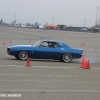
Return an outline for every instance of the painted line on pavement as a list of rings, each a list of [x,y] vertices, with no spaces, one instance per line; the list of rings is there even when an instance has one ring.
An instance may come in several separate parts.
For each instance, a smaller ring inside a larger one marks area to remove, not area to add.
[[[83,92],[87,93],[85,92],[92,93],[100,93],[100,90],[24,90],[26,89],[20,90],[12,90],[8,89],[10,90],[0,90],[0,91],[4,91],[8,92],[6,91],[11,92],[76,92],[74,93],[79,92]]]
[[[54,76],[58,77],[63,76],[67,76],[65,77],[69,76],[67,77],[72,76],[73,78],[73,75],[45,75],[33,74],[0,74],[0,75],[7,76],[13,76],[11,75],[16,76],[46,76],[44,77],[48,76],[46,77],[50,76],[48,77],[52,76],[50,77]],[[76,75],[74,76],[78,76],[80,75]]]
[[[77,67],[70,67],[64,66],[60,67],[60,66],[55,67],[47,66],[28,66],[30,67],[34,68],[32,67],[39,68],[79,68]],[[0,65],[0,66],[4,66],[13,67],[27,67],[27,66],[15,65]]]
[[[94,83],[92,82],[82,82],[70,81],[44,81],[32,80],[0,80],[0,82],[33,82],[46,83],[53,83],[57,82],[62,83],[64,82],[69,83],[77,83],[81,84],[84,83],[82,84],[90,83]]]
[[[79,69],[80,67],[73,67],[61,66],[62,67],[58,66],[54,67],[50,66],[31,66],[29,67],[36,68],[55,68],[59,69],[60,67],[61,69],[64,68],[75,69]],[[0,66],[4,67],[2,66],[15,67],[24,67],[24,68],[28,66],[15,65],[0,65]],[[90,68],[93,69],[100,69],[100,68]],[[81,68],[81,69],[82,69],[83,68]]]

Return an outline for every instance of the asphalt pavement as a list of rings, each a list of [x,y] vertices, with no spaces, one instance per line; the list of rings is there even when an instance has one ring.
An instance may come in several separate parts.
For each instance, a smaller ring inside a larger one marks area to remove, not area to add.
[[[36,29],[19,28],[9,27],[0,27],[0,100],[99,100],[100,98],[100,68],[100,34],[96,33],[75,32],[65,31],[48,30]],[[90,61],[90,69],[86,69],[80,68],[81,66],[82,59],[76,59],[69,63],[59,62],[57,59],[56,61],[52,60],[43,60],[31,59],[30,64],[31,62],[31,67],[27,67],[26,64],[28,62],[18,60],[12,56],[8,55],[7,52],[7,47],[10,46],[14,45],[27,44],[32,45],[39,40],[43,40],[41,39],[47,39],[58,40],[64,42],[70,46],[74,48],[81,48],[84,50],[84,54],[86,58],[86,59]]]

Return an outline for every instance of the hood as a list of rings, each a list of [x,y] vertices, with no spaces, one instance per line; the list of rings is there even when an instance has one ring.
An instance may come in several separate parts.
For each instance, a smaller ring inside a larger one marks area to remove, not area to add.
[[[16,45],[8,47],[10,50],[30,50],[33,49],[31,50],[35,49],[35,46],[31,45]]]
[[[15,46],[11,46],[8,48],[19,47],[31,47],[33,45],[13,45]]]

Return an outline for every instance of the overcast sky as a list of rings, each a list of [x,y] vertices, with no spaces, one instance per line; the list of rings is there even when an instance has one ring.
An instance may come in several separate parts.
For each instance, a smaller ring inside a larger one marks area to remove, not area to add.
[[[97,7],[98,5],[99,9],[98,11],[100,12],[100,0],[0,0],[0,19],[2,18],[3,20],[7,22],[12,22],[10,21],[14,20],[14,15],[16,15],[15,19],[16,17],[17,22],[21,22],[24,23],[29,22],[31,23],[38,22],[42,24],[49,23],[53,23],[53,18],[54,20],[54,24],[63,24],[75,26],[84,26],[85,23],[87,27],[92,26],[95,24],[96,20]]]

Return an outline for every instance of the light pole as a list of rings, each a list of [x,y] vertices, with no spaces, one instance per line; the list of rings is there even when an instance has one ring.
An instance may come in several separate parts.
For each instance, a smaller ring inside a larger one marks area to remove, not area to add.
[[[86,18],[84,21],[84,27],[86,27]]]
[[[97,9],[96,20],[96,25],[98,25],[98,13],[99,7],[97,5]]]
[[[54,24],[54,16],[53,18],[53,26]]]
[[[16,14],[14,14],[14,27],[16,23]]]
[[[100,27],[100,10],[99,12],[99,16],[98,23]]]

